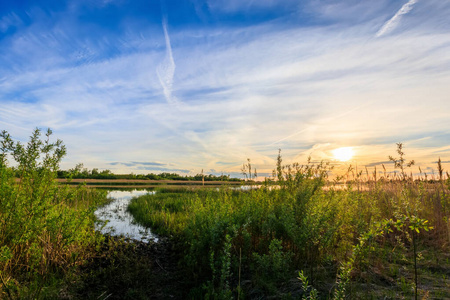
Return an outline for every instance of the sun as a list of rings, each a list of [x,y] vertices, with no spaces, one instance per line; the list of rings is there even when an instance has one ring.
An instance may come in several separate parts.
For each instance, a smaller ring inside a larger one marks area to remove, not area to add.
[[[346,161],[350,160],[353,156],[354,155],[354,151],[352,147],[340,147],[342,148],[338,148],[332,151],[333,155],[336,160],[343,161],[343,162]]]

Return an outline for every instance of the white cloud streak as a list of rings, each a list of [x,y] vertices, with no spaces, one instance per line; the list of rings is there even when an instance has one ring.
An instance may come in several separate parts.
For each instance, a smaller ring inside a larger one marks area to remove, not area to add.
[[[158,67],[157,70],[157,74],[165,96],[167,102],[171,105],[177,106],[178,102],[176,98],[172,95],[173,87],[173,82],[175,70],[176,66],[173,58],[172,49],[168,29],[167,17],[165,15],[163,18],[162,24],[164,32],[165,41],[166,47],[166,54],[164,59]]]
[[[36,27],[31,28],[27,38],[3,47],[3,53],[17,54],[18,49],[34,49],[26,53],[33,67],[26,69],[22,63],[15,69],[3,69],[0,75],[0,125],[20,136],[27,136],[34,126],[51,127],[57,136],[65,141],[70,152],[64,168],[71,168],[78,162],[84,162],[86,167],[109,168],[108,162],[133,160],[171,162],[176,169],[191,169],[195,173],[204,168],[227,172],[240,169],[240,164],[250,157],[259,169],[272,168],[279,147],[287,160],[301,153],[319,155],[337,146],[389,144],[388,151],[398,142],[436,130],[450,128],[448,95],[450,91],[450,36],[447,31],[433,32],[434,24],[412,30],[401,36],[373,39],[374,24],[379,22],[378,17],[358,26],[325,26],[281,28],[263,24],[249,28],[209,28],[202,30],[169,31],[166,17],[162,23],[164,36],[147,31],[126,38],[132,44],[144,43],[135,53],[126,52],[110,58],[81,64],[60,64],[69,56],[50,49]],[[418,11],[409,21],[419,23],[430,17],[426,9]],[[101,45],[88,45],[94,53],[104,51]],[[121,168],[112,171],[135,172],[140,170]],[[316,145],[327,145],[321,153]],[[62,43],[66,41],[57,35],[54,39]],[[182,109],[173,109],[177,103],[183,104]],[[178,52],[183,54],[174,64]],[[442,16],[435,21],[446,22]]]
[[[408,13],[412,10],[414,5],[416,4],[418,0],[409,0],[407,3],[402,6],[392,18],[385,23],[375,35],[377,38],[387,34],[389,33],[397,27],[403,15],[407,14]]]
[[[3,16],[0,20],[0,32],[6,32],[9,28],[13,26],[17,26],[22,25],[22,20],[14,13],[10,13],[10,14]]]

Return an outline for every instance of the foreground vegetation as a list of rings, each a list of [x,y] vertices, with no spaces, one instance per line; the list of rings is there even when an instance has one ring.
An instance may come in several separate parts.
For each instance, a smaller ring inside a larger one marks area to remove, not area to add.
[[[413,180],[405,174],[413,162],[407,163],[399,143],[398,158],[390,157],[400,172],[396,180],[374,173],[363,180],[361,172],[344,186],[327,185],[330,168],[327,164],[283,166],[279,155],[275,176],[276,185],[264,184],[260,189],[244,190],[227,189],[213,190],[166,190],[134,199],[128,208],[136,220],[164,236],[170,236],[183,253],[179,264],[188,283],[184,297],[199,299],[260,299],[270,297],[289,299],[371,299],[450,298],[450,268],[448,249],[450,238],[450,207],[449,180],[444,180],[440,164],[440,181]]]
[[[412,298],[433,299],[450,298],[450,266],[448,249],[450,241],[450,181],[439,162],[437,180],[430,181],[426,177],[414,180],[406,174],[414,162],[406,162],[400,143],[396,158],[389,157],[399,171],[395,178],[385,174],[355,174],[344,186],[331,184],[327,178],[331,168],[327,164],[283,166],[279,155],[274,177],[259,188],[243,190],[233,188],[207,189],[168,189],[135,199],[129,207],[136,219],[162,236],[158,244],[146,244],[104,236],[95,231],[95,209],[107,201],[105,191],[60,185],[56,181],[59,164],[66,151],[61,141],[51,142],[51,130],[42,139],[40,130],[35,130],[26,145],[13,141],[7,132],[3,131],[0,138],[0,298],[13,299],[257,299],[277,298],[282,299],[408,299]],[[250,161],[242,170],[252,179]]]
[[[64,291],[64,281],[73,270],[87,259],[103,237],[94,232],[94,209],[106,200],[106,192],[86,189],[82,187],[74,188],[60,186],[54,181],[61,158],[67,153],[61,141],[50,142],[51,130],[47,132],[44,140],[40,139],[41,132],[35,129],[27,145],[13,141],[8,133],[4,131],[0,134],[1,139],[0,158],[0,298],[20,299],[51,298]],[[7,165],[9,155],[14,159],[21,180],[16,183],[13,169]]]
[[[104,236],[94,229],[101,225],[93,213],[98,206],[108,203],[105,190],[88,189],[83,185],[73,187],[58,184],[56,180],[59,163],[66,153],[66,149],[61,141],[51,142],[51,130],[43,138],[40,130],[36,129],[32,134],[27,144],[16,143],[6,131],[0,132],[0,299],[166,299],[171,296],[180,299],[178,291],[184,289],[178,287],[175,253],[168,242],[161,238],[158,244],[132,241],[119,237]]]

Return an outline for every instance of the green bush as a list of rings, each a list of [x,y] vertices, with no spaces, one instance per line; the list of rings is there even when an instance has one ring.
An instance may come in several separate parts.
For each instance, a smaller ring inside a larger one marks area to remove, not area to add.
[[[88,190],[83,187],[73,188],[59,186],[55,180],[60,161],[66,153],[65,147],[60,140],[50,143],[51,129],[45,135],[45,139],[41,139],[41,131],[36,128],[26,145],[13,141],[5,130],[0,135],[1,140],[0,169],[0,246],[0,276],[1,282],[0,297],[19,298],[32,298],[49,297],[50,290],[57,285],[59,279],[84,259],[87,247],[92,246],[98,237],[94,231],[94,214],[95,204],[104,199],[107,194],[93,190]],[[8,165],[8,155],[15,161],[15,168],[21,176],[16,182],[12,170]]]
[[[279,190],[266,186],[250,191],[229,189],[164,192],[133,199],[129,207],[136,220],[166,235],[171,235],[181,243],[184,250],[183,264],[192,276],[194,286],[203,286],[203,297],[228,297],[230,292],[242,294],[246,291],[240,289],[239,274],[246,280],[251,280],[254,288],[274,293],[280,285],[293,274],[295,268],[311,267],[320,263],[327,254],[339,225],[337,204],[335,198],[329,197],[321,188],[325,182],[327,165],[311,165],[306,166],[280,167],[281,184]]]
[[[138,221],[174,238],[184,252],[181,264],[192,280],[193,294],[198,298],[220,299],[229,297],[231,292],[234,297],[262,297],[270,294],[274,297],[289,297],[290,290],[285,286],[296,270],[305,270],[311,284],[322,281],[328,281],[328,285],[318,289],[321,295],[332,294],[338,299],[354,297],[352,283],[356,278],[364,282],[397,257],[406,257],[411,263],[409,271],[417,283],[418,275],[418,249],[425,246],[440,249],[449,244],[449,196],[447,184],[441,177],[440,182],[414,181],[405,175],[404,166],[402,176],[393,181],[388,174],[368,176],[364,182],[362,172],[341,185],[329,182],[327,177],[332,167],[325,163],[300,165],[283,165],[279,154],[273,180],[267,180],[260,188],[252,190],[234,190],[225,188],[218,190],[167,191],[134,199],[129,208]],[[405,157],[402,151],[399,159],[391,158],[396,167],[401,167]],[[317,297],[317,292],[304,294],[303,290],[303,297]],[[250,161],[245,167],[245,171],[251,171]]]

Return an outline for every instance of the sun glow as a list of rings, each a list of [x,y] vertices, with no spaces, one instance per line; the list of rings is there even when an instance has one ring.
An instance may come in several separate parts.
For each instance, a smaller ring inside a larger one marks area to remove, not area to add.
[[[351,159],[353,157],[354,153],[353,148],[351,147],[343,147],[333,150],[332,152],[335,159],[341,161],[347,161]]]

